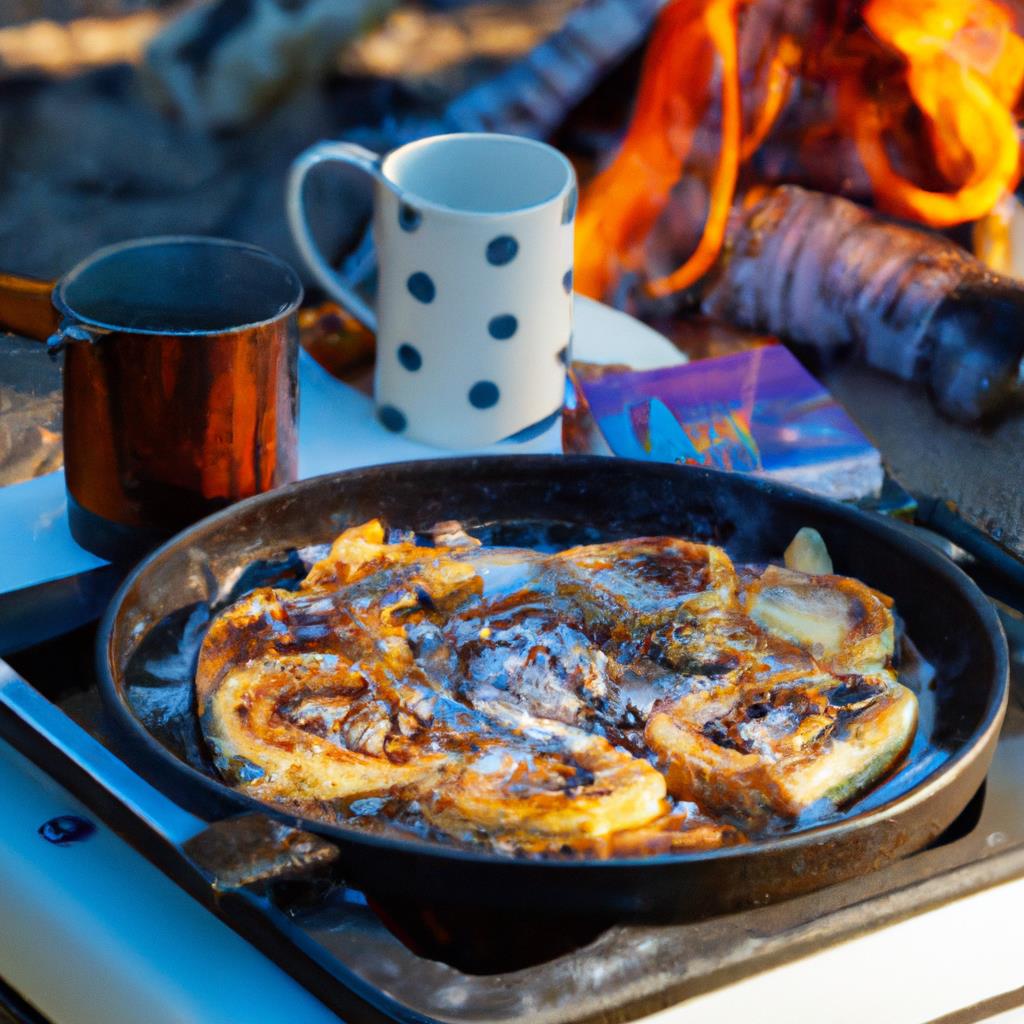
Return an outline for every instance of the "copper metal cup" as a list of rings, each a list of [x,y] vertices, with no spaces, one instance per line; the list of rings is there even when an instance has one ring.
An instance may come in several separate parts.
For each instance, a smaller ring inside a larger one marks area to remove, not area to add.
[[[87,549],[112,560],[132,559],[186,525],[230,503],[293,480],[297,473],[297,309],[303,293],[298,277],[286,263],[256,247],[226,240],[181,236],[130,241],[98,251],[58,281],[51,299],[61,319],[48,344],[64,349],[64,447],[69,523],[73,537]],[[3,318],[4,294],[0,287],[0,322]]]

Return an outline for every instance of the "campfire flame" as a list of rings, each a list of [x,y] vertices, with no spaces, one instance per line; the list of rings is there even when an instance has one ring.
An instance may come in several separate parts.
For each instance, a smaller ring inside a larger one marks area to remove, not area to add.
[[[879,210],[939,228],[976,220],[988,214],[1017,184],[1020,174],[1016,109],[1024,82],[1024,43],[1005,4],[996,0],[872,0],[818,5],[817,14],[794,27],[779,19],[782,28],[753,47],[743,45],[742,29],[750,8],[773,0],[671,0],[661,13],[649,44],[632,120],[617,158],[585,189],[577,224],[576,277],[578,290],[596,297],[606,296],[623,271],[643,272],[645,243],[680,179],[693,171],[694,144],[700,129],[712,125],[719,144],[708,183],[707,217],[696,248],[678,270],[645,284],[650,295],[666,295],[697,283],[717,261],[746,165],[792,102],[801,102],[795,83],[807,79],[834,96],[832,130],[853,141]],[[753,51],[752,66],[741,66],[741,58]]]
[[[886,139],[897,131],[907,112],[898,104],[882,102],[866,94],[864,81],[853,77],[844,78],[840,91],[840,110],[850,118],[858,151],[871,179],[879,208],[938,228],[976,219],[989,212],[1018,179],[1019,145],[1013,109],[1024,78],[1024,41],[1016,34],[1009,13],[991,0],[916,0],[912,5],[874,0],[864,10],[865,21],[877,38],[904,56],[907,65],[906,82],[909,97],[926,119],[927,134],[936,167],[945,179],[959,184],[953,192],[936,192],[919,187],[894,169],[886,147]]]

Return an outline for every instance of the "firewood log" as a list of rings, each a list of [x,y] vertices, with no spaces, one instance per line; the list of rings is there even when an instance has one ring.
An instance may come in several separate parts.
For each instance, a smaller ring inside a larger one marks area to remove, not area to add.
[[[890,221],[848,200],[787,185],[767,192],[751,207],[737,215],[727,238],[726,249],[701,305],[705,314],[748,328],[772,333],[827,354],[854,347],[868,364],[897,377],[927,385],[938,407],[953,418],[971,423],[995,412],[1020,388],[1024,342],[1024,283],[990,271],[983,263],[945,237]]]

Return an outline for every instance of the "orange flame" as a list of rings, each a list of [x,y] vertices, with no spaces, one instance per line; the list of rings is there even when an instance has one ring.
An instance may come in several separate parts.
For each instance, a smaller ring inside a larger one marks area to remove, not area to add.
[[[901,4],[886,0],[870,0],[864,11],[865,21],[877,37],[902,54],[907,62],[906,85],[919,111],[926,117],[935,166],[948,180],[961,182],[954,192],[934,192],[919,187],[894,170],[884,140],[895,127],[887,121],[885,107],[867,97],[860,79],[848,78],[841,87],[841,108],[848,112],[859,154],[872,182],[877,204],[886,211],[939,227],[975,220],[989,212],[1008,191],[1013,191],[1019,176],[1019,145],[1013,107],[1024,80],[1024,42],[1015,32],[1010,14],[991,0],[918,0]]]
[[[702,235],[692,255],[674,273],[646,284],[649,293],[662,296],[694,284],[713,266],[721,251],[742,167],[767,136],[787,103],[793,80],[799,71],[835,86],[838,131],[853,139],[880,208],[939,228],[979,218],[991,210],[1019,179],[1019,146],[1014,108],[1024,84],[1024,41],[1015,31],[1011,16],[999,0],[867,0],[860,15],[870,35],[856,60],[843,53],[805,53],[802,41],[785,36],[765,43],[766,54],[755,69],[740,69],[738,40],[741,11],[755,0],[670,0],[659,18],[648,49],[633,118],[617,158],[585,190],[577,221],[576,278],[578,290],[597,297],[607,294],[622,270],[641,270],[644,242],[661,214],[672,190],[687,170],[696,133],[713,106],[719,111],[718,151],[709,186],[708,210]],[[894,165],[891,144],[905,135],[908,112],[921,119],[934,170],[950,189],[934,192],[912,181]],[[903,71],[878,83],[869,64],[873,58],[899,57]],[[749,94],[759,99],[746,127],[740,86],[742,70],[756,72]]]
[[[575,277],[579,291],[598,296],[606,292],[623,268],[639,268],[641,245],[658,218],[674,185],[678,182],[693,143],[694,133],[710,101],[709,94],[716,52],[722,61],[723,104],[721,155],[712,193],[717,197],[734,190],[738,168],[739,96],[736,17],[740,0],[672,0],[661,14],[647,52],[635,112],[623,145],[613,164],[593,180],[583,197],[577,223]],[[714,238],[724,230],[724,213],[715,209],[713,199],[705,239],[691,260],[673,275],[677,288],[689,265],[708,267],[718,253]]]

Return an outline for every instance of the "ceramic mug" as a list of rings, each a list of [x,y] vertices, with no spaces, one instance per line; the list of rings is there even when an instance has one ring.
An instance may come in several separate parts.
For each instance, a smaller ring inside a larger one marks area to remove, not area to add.
[[[354,144],[327,141],[313,146],[294,162],[288,186],[288,217],[300,252],[324,289],[377,334],[375,393],[378,419],[387,429],[433,445],[455,449],[473,448],[514,437],[521,440],[541,432],[556,420],[562,408],[572,331],[572,277],[573,229],[577,191],[573,167],[559,151],[543,143],[514,136],[468,133],[436,136],[404,145],[383,157]],[[354,165],[374,177],[374,235],[379,267],[376,313],[326,261],[312,237],[303,202],[303,185],[311,168],[329,160]]]

